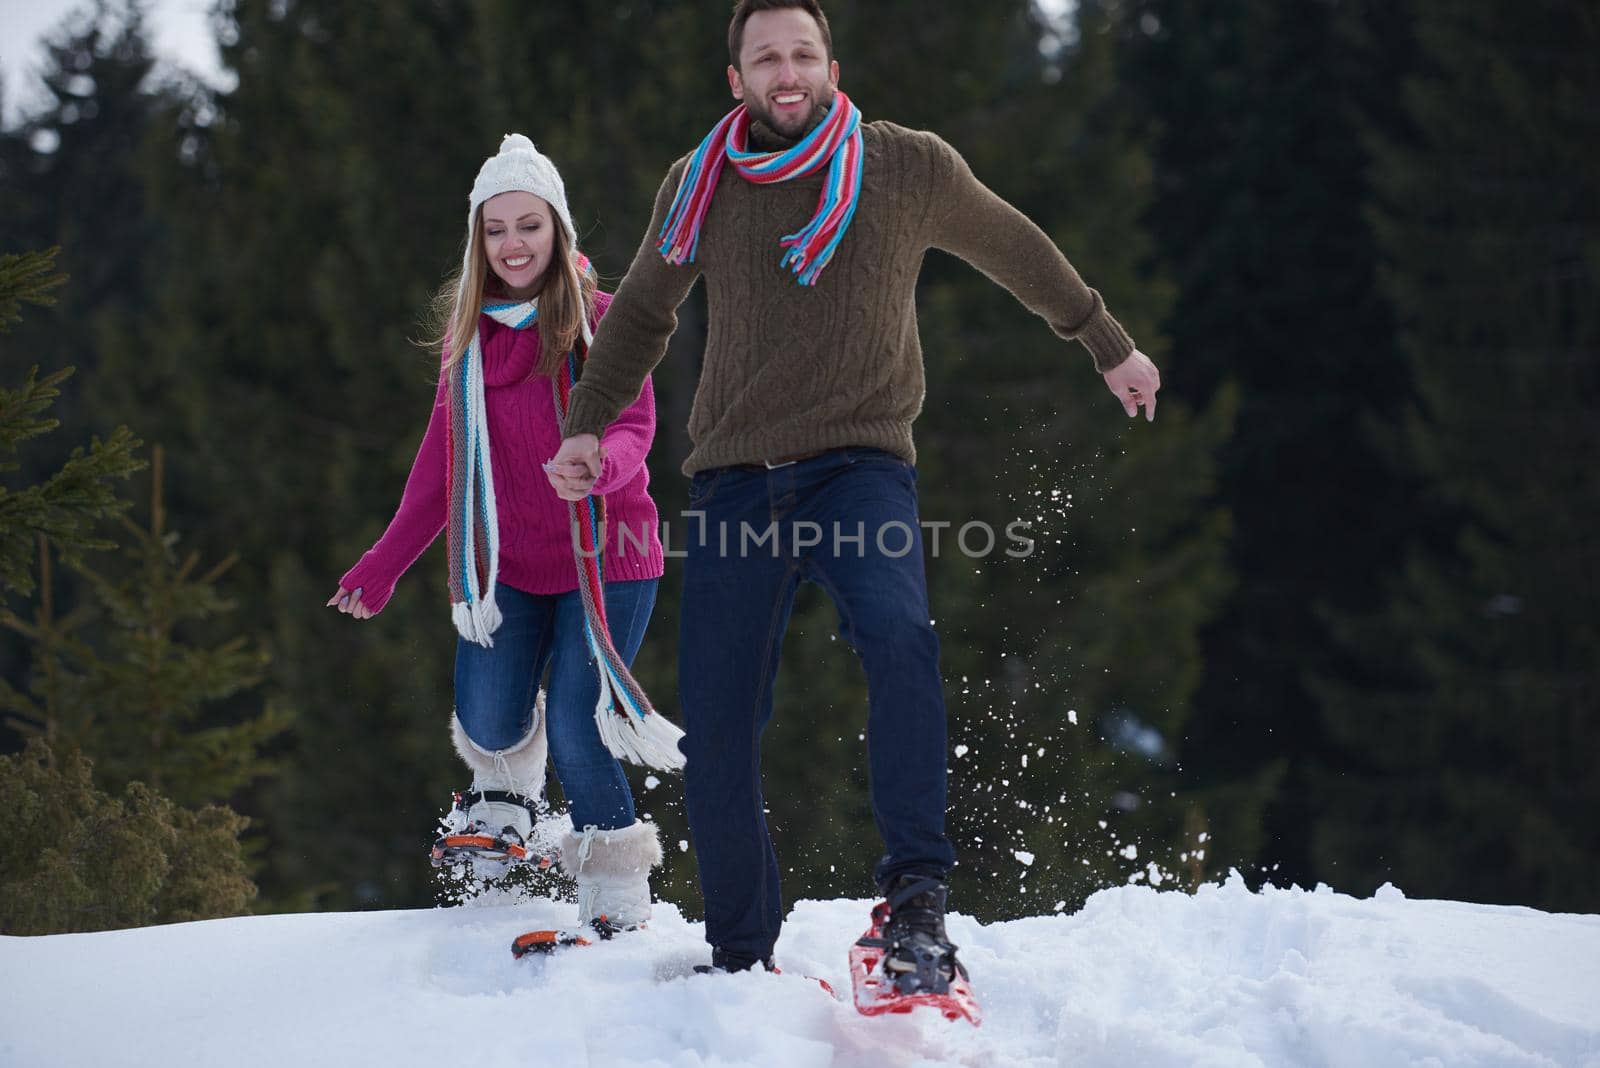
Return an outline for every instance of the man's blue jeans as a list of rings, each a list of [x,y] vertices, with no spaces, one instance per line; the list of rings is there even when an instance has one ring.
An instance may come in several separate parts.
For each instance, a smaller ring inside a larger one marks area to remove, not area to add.
[[[584,614],[579,591],[558,595],[532,595],[501,584],[495,594],[503,618],[489,649],[461,637],[458,642],[455,670],[456,714],[471,741],[488,750],[511,748],[528,735],[539,683],[548,668],[546,727],[549,750],[576,830],[592,824],[604,830],[631,826],[636,819],[632,795],[622,768],[601,741],[593,716],[599,695],[598,675],[586,642]],[[606,614],[613,644],[630,666],[641,644],[654,605],[658,579],[606,582],[604,592]]]
[[[868,741],[872,810],[886,851],[874,874],[879,884],[903,872],[945,876],[955,859],[944,829],[946,802],[946,719],[938,664],[939,644],[930,619],[913,467],[887,451],[848,447],[777,468],[734,466],[700,472],[691,483],[680,638],[680,691],[684,713],[685,793],[705,901],[707,941],[727,952],[763,959],[772,952],[783,916],[778,866],[764,817],[760,770],[760,738],[773,713],[773,689],[783,638],[800,581],[814,581],[830,596],[840,614],[842,636],[861,658],[868,684]]]

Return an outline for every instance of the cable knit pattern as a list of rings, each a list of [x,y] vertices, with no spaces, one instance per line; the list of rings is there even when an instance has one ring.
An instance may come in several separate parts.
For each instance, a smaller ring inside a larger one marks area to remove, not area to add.
[[[547,376],[530,377],[542,351],[538,330],[515,331],[481,315],[479,325],[484,361],[485,392],[500,529],[500,582],[530,594],[561,594],[577,589],[578,581],[567,507],[551,487],[540,465],[559,450],[561,436],[555,413],[551,380]],[[664,572],[656,508],[648,493],[649,476],[645,461],[656,429],[653,390],[648,377],[601,437],[607,455],[593,492],[605,496],[608,514],[604,563],[606,580],[657,578]],[[362,602],[376,612],[387,604],[399,578],[442,532],[447,514],[447,409],[441,380],[430,419],[395,516],[380,539],[339,582],[347,589],[362,588]],[[604,316],[612,298],[600,292],[596,300],[596,316]]]
[[[691,450],[683,472],[797,455],[848,445],[880,447],[915,462],[912,425],[921,410],[925,386],[915,307],[915,286],[926,250],[938,247],[962,258],[1005,287],[1063,338],[1081,340],[1102,372],[1118,365],[1134,344],[1047,236],[1033,223],[979,182],[958,152],[934,134],[880,122],[862,125],[866,161],[859,205],[849,231],[815,286],[799,286],[773,253],[780,236],[797,231],[815,213],[821,176],[757,186],[726,167],[717,184],[694,263],[669,265],[655,248],[688,157],[674,164],[659,191],[651,226],[595,339],[583,380],[572,393],[565,433],[597,433],[612,423],[665,353],[679,306],[698,277],[706,278],[709,316],[705,357],[690,419]],[[751,141],[767,149],[791,145],[755,123]]]

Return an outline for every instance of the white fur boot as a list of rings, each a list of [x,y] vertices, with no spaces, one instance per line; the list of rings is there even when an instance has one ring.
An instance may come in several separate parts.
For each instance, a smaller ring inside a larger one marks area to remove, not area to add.
[[[590,824],[582,833],[570,832],[563,836],[560,849],[562,867],[578,881],[579,923],[587,925],[600,918],[618,928],[637,926],[649,919],[651,897],[648,879],[649,870],[662,862],[662,852],[656,824],[637,820],[629,827],[613,830],[601,830]]]
[[[512,746],[501,750],[489,750],[475,744],[466,733],[458,717],[452,715],[451,734],[456,752],[473,772],[472,788],[442,821],[447,833],[469,833],[475,827],[482,832],[512,838],[519,843],[527,843],[531,838],[534,817],[533,805],[543,794],[548,749],[545,735],[543,709],[544,695],[541,690],[536,704],[534,729]]]

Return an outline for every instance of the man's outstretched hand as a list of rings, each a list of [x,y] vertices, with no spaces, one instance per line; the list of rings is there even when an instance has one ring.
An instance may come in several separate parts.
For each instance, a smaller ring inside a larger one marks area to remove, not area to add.
[[[1126,360],[1103,375],[1106,385],[1121,404],[1129,417],[1135,417],[1141,405],[1145,410],[1147,421],[1154,421],[1160,382],[1159,372],[1151,360],[1140,351],[1134,350]]]
[[[601,472],[605,451],[594,434],[581,434],[564,439],[556,455],[542,466],[549,480],[560,498],[570,501],[581,500],[590,493]]]

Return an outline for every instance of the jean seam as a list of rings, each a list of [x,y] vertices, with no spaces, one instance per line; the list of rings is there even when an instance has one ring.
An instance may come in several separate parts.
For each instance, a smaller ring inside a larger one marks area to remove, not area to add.
[[[554,614],[552,610],[550,620],[532,652],[532,667],[530,672],[528,689],[521,704],[523,718],[520,724],[520,736],[526,738],[532,727],[533,713],[537,703],[537,696],[547,663],[543,661],[542,653],[547,641],[553,640],[553,631]],[[548,706],[545,711],[545,716],[550,715]],[[548,724],[546,730],[548,735]]]
[[[811,563],[808,569],[810,578],[820,586],[833,602],[841,618],[841,622],[849,637],[847,641],[860,657],[858,634],[846,601],[840,593],[837,587],[823,569]]]
[[[639,614],[639,607],[642,599],[636,592],[629,605],[630,612],[627,623],[622,632],[623,645],[631,644],[628,640],[632,634],[634,626]],[[617,635],[614,628],[610,628],[611,621],[608,614],[608,627],[613,631],[610,635],[613,645],[617,645]],[[622,647],[618,647],[619,657],[624,653]],[[636,581],[649,581],[647,580],[632,580]]]
[[[787,587],[797,567],[788,564],[784,570],[776,591],[769,618],[769,627],[761,661],[762,683],[757,689],[754,705],[749,709],[752,728],[750,743],[753,765],[752,782],[759,795],[761,785],[760,758],[760,726],[758,722],[763,695],[775,685],[776,673],[771,667],[774,645],[777,638],[778,622]],[[764,856],[760,865],[759,898],[761,904],[761,930],[764,937],[771,934],[765,913],[765,905],[769,893],[767,865]],[[765,820],[758,800],[755,814],[758,825]],[[770,848],[770,827],[767,831],[769,850]]]

